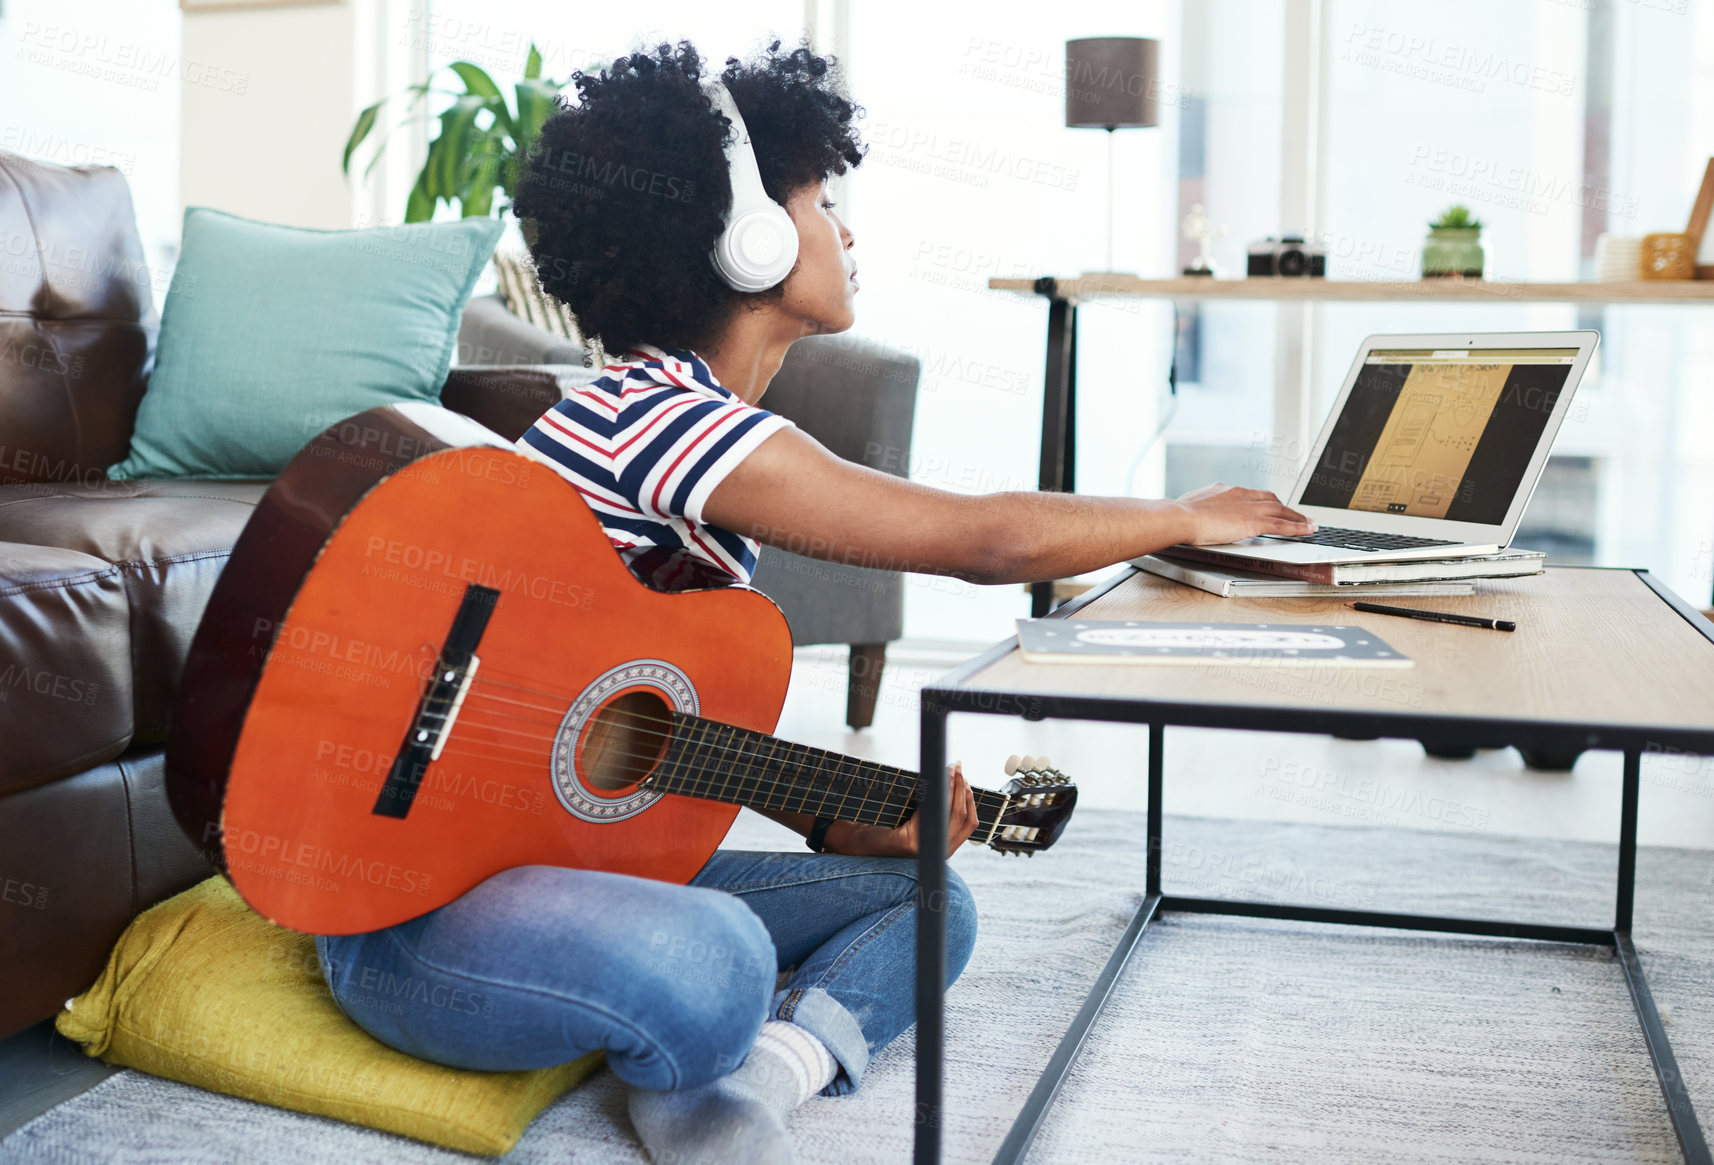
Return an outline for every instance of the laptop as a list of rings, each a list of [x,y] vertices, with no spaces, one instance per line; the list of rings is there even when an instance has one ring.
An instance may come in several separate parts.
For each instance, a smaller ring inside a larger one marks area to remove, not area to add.
[[[1508,547],[1548,459],[1552,444],[1600,337],[1595,331],[1374,336],[1365,339],[1285,504],[1311,518],[1319,529],[1307,536],[1265,536],[1193,549],[1261,562],[1336,563],[1471,557],[1496,553]]]

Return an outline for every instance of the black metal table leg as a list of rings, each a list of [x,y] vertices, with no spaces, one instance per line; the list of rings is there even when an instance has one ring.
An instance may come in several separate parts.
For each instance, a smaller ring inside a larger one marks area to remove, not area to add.
[[[916,812],[919,833],[916,968],[916,1097],[914,1153],[915,1165],[939,1165],[944,1062],[944,1004],[946,953],[945,912],[946,897],[949,793],[945,777],[946,709],[926,691],[921,702],[919,799]]]
[[[1147,840],[1145,891],[1147,895],[1159,897],[1161,892],[1163,794],[1164,724],[1149,724],[1149,748]]]
[[[1161,899],[1159,892],[1146,895],[1055,1051],[993,1160],[996,1165],[1010,1165],[1023,1160],[1072,1063],[1079,1052],[1094,1022],[1101,1012],[1131,955],[1148,926],[1156,917]]]
[[[1038,282],[1038,292],[1050,297],[1047,338],[1040,462],[1038,489],[1050,492],[1075,492],[1076,304],[1058,296],[1053,279]],[[1044,617],[1051,610],[1053,589],[1051,580],[1032,584],[1032,618]]]
[[[1621,931],[1615,933],[1616,947],[1630,993],[1663,1094],[1674,1131],[1687,1165],[1709,1165],[1714,1162],[1687,1092],[1685,1083],[1666,1035],[1639,959],[1629,933]]]
[[[1632,1000],[1682,1154],[1689,1165],[1710,1165],[1714,1162],[1694,1110],[1631,937],[1633,917],[1641,751],[1633,748],[1624,751],[1624,760],[1614,940]]]
[[[1617,874],[1617,890],[1614,930],[1628,933],[1632,927],[1637,839],[1637,823],[1640,780],[1640,752],[1634,749],[1626,749],[1624,753],[1621,813]]]
[[[1150,723],[1147,889],[1141,904],[1043,1072],[993,1160],[1008,1165],[1024,1159],[1069,1070],[1149,924],[1166,911],[1263,918],[1615,947],[1683,1157],[1688,1165],[1714,1165],[1630,934],[1634,903],[1641,750],[1625,749],[1614,929],[1338,909],[1290,904],[1163,895],[1161,884],[1163,751],[1163,725]],[[919,1037],[919,1110],[921,1114],[922,1046]],[[922,1127],[918,1128],[918,1162],[937,1159],[922,1156]],[[943,729],[944,713],[936,724]]]
[[[1102,1010],[1140,939],[1158,912],[1162,897],[1160,889],[1162,749],[1163,725],[1150,725],[1148,835],[1145,897],[1104,966],[994,1158],[995,1165],[1010,1165],[1022,1161],[1092,1026]]]

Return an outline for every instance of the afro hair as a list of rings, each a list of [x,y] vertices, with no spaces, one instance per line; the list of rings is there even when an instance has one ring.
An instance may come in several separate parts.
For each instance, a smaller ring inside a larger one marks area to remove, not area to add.
[[[561,97],[560,110],[547,120],[518,180],[513,209],[523,225],[542,289],[568,306],[582,331],[609,352],[625,352],[640,342],[709,352],[735,309],[779,300],[781,287],[754,294],[737,293],[718,276],[709,257],[733,200],[724,149],[732,128],[702,89],[703,61],[689,41],[619,58],[596,74],[573,73],[579,103]],[[721,77],[746,121],[767,195],[783,204],[793,192],[859,165],[865,151],[852,121],[863,112],[844,95],[837,63],[802,46],[782,54],[777,40],[748,62],[729,57]]]

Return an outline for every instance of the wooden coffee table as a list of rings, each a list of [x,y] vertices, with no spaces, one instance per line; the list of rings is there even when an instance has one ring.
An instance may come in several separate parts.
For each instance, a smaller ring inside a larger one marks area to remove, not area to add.
[[[1714,755],[1714,624],[1643,570],[1559,567],[1531,578],[1483,581],[1473,596],[1413,598],[1406,605],[1515,620],[1519,630],[1507,633],[1354,612],[1339,599],[1224,599],[1130,568],[1051,617],[1222,622],[1334,622],[1367,626],[1416,662],[1410,669],[1370,668],[1036,664],[1024,662],[1011,638],[921,692],[921,773],[944,771],[947,717],[955,713],[1128,722],[1150,725],[1146,877],[1142,902],[994,1159],[1003,1163],[1022,1159],[1094,1020],[1151,920],[1169,910],[1605,946],[1616,950],[1684,1159],[1698,1165],[1712,1160],[1631,939],[1641,754],[1653,748]],[[1161,890],[1163,732],[1167,725],[1417,739],[1429,745],[1513,746],[1560,752],[1605,748],[1623,753],[1615,916],[1610,925],[1583,927],[1179,896]],[[944,1040],[946,785],[922,781],[918,944],[915,1160],[924,1165],[939,1161]]]

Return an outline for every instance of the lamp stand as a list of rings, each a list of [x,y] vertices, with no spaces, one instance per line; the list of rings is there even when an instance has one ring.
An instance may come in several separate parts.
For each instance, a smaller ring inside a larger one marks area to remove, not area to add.
[[[1107,126],[1107,189],[1107,203],[1106,265],[1102,271],[1085,271],[1080,274],[1083,279],[1106,275],[1134,275],[1134,272],[1120,272],[1115,270],[1116,193],[1115,143],[1114,138],[1115,126]]]
[[[1107,188],[1108,208],[1106,270],[1110,272],[1114,271],[1114,244],[1116,209],[1115,194],[1115,127],[1109,126],[1107,130]]]

